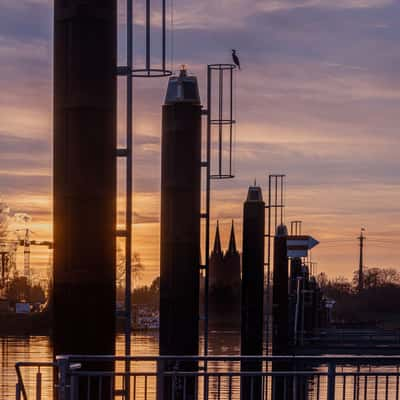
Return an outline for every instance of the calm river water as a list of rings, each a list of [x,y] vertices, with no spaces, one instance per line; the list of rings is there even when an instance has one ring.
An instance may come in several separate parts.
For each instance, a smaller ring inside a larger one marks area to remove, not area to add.
[[[22,337],[9,336],[0,338],[0,400],[10,400],[15,399],[15,386],[16,382],[15,365],[16,361],[52,361],[52,349],[50,339],[45,336],[36,336]],[[390,377],[362,377],[356,381],[352,372],[356,372],[355,367],[341,367],[336,371],[350,373],[345,382],[343,377],[338,377],[335,385],[337,392],[335,398],[343,400],[383,399],[388,400],[398,400],[400,392],[399,378],[394,375]],[[214,330],[209,333],[209,355],[240,355],[240,332],[233,330]],[[132,334],[132,355],[158,355],[158,332],[137,332]],[[312,399],[327,399],[322,393],[326,390],[326,378],[307,384],[307,395],[303,398]],[[42,375],[43,387],[42,400],[52,400],[52,373],[51,369],[42,368]],[[34,370],[25,370],[23,376],[28,388],[28,399],[35,399],[34,390],[35,374]],[[238,365],[225,361],[222,366],[219,361],[213,368],[217,370],[231,371],[238,370]],[[124,349],[124,338],[121,334],[117,339],[117,354],[123,355]],[[386,372],[399,373],[399,366],[382,367],[379,372]],[[216,399],[220,398],[216,395],[220,389],[218,383],[218,388],[210,386],[210,398]],[[149,398],[155,399],[155,384],[151,384]],[[234,398],[239,398],[239,381],[234,386]],[[364,366],[361,371],[370,372],[370,367]],[[141,370],[149,370],[140,365]],[[221,400],[230,396],[220,396]],[[321,396],[317,395],[321,390]]]
[[[49,337],[45,336],[29,336],[25,337],[7,336],[0,337],[0,400],[8,400],[15,399],[15,386],[16,382],[15,365],[17,361],[52,361],[52,349]],[[240,335],[238,331],[211,331],[209,341],[209,354],[229,355],[238,355],[240,351]],[[137,332],[132,334],[132,354],[137,355],[158,355],[158,332]],[[51,377],[51,370],[42,369],[44,388],[43,399],[51,399],[50,383]],[[124,338],[122,334],[117,337],[117,354],[123,355],[124,351]],[[34,381],[34,375],[26,371],[24,378],[28,383]]]

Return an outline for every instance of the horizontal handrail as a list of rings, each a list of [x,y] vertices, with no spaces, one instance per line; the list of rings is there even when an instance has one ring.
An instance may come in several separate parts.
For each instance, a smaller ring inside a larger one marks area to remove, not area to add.
[[[223,356],[186,356],[184,355],[180,356],[176,355],[166,356],[123,356],[101,355],[63,355],[55,357],[58,360],[103,361],[112,361],[153,362],[165,360],[174,361],[178,360],[185,361],[235,361],[272,361],[306,361],[344,363],[344,362],[359,363],[369,362],[373,364],[377,363],[377,365],[382,364],[382,361],[387,362],[396,362],[400,363],[400,355],[340,355],[324,356],[302,355],[262,356],[237,356],[233,355]]]
[[[164,371],[163,376],[176,376],[205,377],[227,377],[250,376],[264,377],[287,376],[308,376],[319,377],[328,376],[328,372],[314,371],[297,371],[290,370],[286,371],[247,371],[227,372],[211,371],[207,372],[197,371]],[[79,371],[70,374],[74,376],[86,376],[117,377],[154,377],[158,376],[158,372],[121,372],[99,371]],[[375,377],[395,377],[400,376],[400,372],[361,372],[356,371],[340,372],[336,371],[335,374],[336,377],[340,376]]]
[[[25,361],[23,362],[17,362],[15,365],[16,368],[25,367],[31,367],[29,366],[36,367],[56,367],[58,363],[54,362],[37,362],[31,361],[27,362]]]

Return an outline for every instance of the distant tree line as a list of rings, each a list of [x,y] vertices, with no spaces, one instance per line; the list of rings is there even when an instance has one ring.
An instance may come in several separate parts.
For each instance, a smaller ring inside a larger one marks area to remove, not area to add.
[[[343,277],[329,279],[325,273],[320,273],[317,279],[326,297],[330,298],[336,301],[334,311],[334,315],[337,319],[358,321],[367,318],[375,313],[400,313],[400,272],[392,268],[366,268],[363,272],[363,291],[358,291],[358,271],[354,271],[353,279],[349,280]]]
[[[6,295],[12,307],[16,305],[14,304],[23,301],[30,303],[44,303],[46,300],[45,292],[40,285],[34,284],[29,283],[27,277],[16,277],[11,280],[7,286]]]
[[[160,285],[160,277],[156,277],[149,286],[145,285],[134,289],[132,293],[132,304],[137,305],[144,305],[142,304],[150,305],[154,307],[158,307],[159,303]],[[124,300],[125,292],[125,288],[121,286],[117,288],[117,300],[121,302]]]
[[[148,285],[140,286],[138,284],[142,276],[142,274],[145,268],[141,260],[140,254],[136,252],[132,254],[131,267],[131,278],[132,276],[131,284],[133,289],[132,292],[132,305],[149,305],[158,308],[159,304],[160,284],[160,277],[156,277],[148,287]],[[124,302],[125,294],[125,268],[126,270],[125,262],[125,258],[121,248],[117,248],[117,268],[116,272],[117,294],[117,302]]]

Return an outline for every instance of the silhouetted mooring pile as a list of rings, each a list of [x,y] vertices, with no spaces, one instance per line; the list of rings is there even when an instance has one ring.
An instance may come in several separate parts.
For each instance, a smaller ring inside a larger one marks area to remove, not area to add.
[[[115,1],[55,1],[54,6],[54,249],[53,334],[55,355],[64,354],[115,354],[115,325],[116,191],[116,63],[117,59],[116,34],[117,13]],[[90,363],[83,363],[82,370],[90,369]],[[107,378],[104,382],[104,391],[111,383]],[[105,370],[113,369],[113,365],[102,365]],[[79,388],[82,394],[86,391],[85,385]],[[99,398],[105,398],[104,392]]]
[[[201,112],[201,107],[197,81],[196,77],[188,77],[183,70],[179,77],[170,78],[163,111],[162,145],[161,202],[160,315],[160,355],[198,355],[199,335],[199,318],[200,214]],[[190,393],[194,391],[194,381],[190,381],[184,390]],[[190,365],[185,363],[181,367],[187,370],[196,370],[196,364]],[[164,399],[170,399],[171,389],[165,385]],[[165,368],[174,368],[174,362]]]

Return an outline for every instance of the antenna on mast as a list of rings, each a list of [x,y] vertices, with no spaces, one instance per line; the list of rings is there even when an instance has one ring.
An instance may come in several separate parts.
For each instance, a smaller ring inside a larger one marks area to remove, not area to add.
[[[361,227],[360,236],[358,237],[359,243],[359,260],[358,281],[358,292],[360,293],[364,288],[364,242],[366,238],[364,235],[365,229],[364,227]]]

